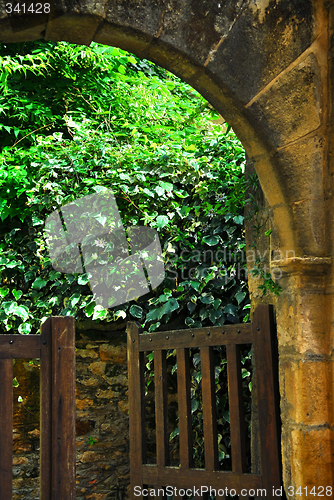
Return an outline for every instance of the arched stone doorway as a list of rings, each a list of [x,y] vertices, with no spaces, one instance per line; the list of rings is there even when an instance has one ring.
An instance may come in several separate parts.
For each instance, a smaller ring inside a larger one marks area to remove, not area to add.
[[[306,497],[304,488],[332,485],[334,444],[333,419],[332,311],[333,279],[331,262],[332,248],[332,194],[333,190],[331,152],[332,117],[330,43],[332,32],[333,9],[331,1],[313,0],[216,0],[111,0],[107,2],[74,2],[57,0],[48,6],[44,2],[41,14],[21,14],[15,18],[7,15],[5,1],[0,7],[0,42],[28,41],[43,38],[87,45],[92,41],[119,47],[151,60],[173,72],[198,90],[231,124],[253,162],[270,208],[272,229],[270,248],[274,266],[282,270],[281,284],[283,291],[276,303],[279,341],[283,471],[285,487],[302,488],[300,498]]]

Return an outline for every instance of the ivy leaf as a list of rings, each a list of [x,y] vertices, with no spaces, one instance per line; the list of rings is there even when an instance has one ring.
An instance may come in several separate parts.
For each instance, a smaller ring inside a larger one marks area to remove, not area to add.
[[[150,333],[155,331],[159,327],[161,323],[159,322],[155,323],[154,322],[151,326],[150,324],[149,330],[148,330]]]
[[[19,317],[24,321],[25,321],[28,319],[29,315],[29,311],[27,307],[23,305],[19,306],[16,306],[13,311],[12,314],[13,314]]]
[[[157,319],[160,319],[164,314],[168,314],[178,309],[179,308],[179,304],[177,300],[174,298],[170,298],[161,308],[161,316]]]
[[[179,427],[178,427],[173,431],[171,432],[170,437],[170,441],[172,441],[175,437],[179,435]]]
[[[232,316],[237,314],[238,310],[237,306],[236,306],[232,304],[229,304],[224,307],[224,312],[228,314],[231,314]]]
[[[4,287],[0,289],[0,293],[1,297],[4,297],[2,298],[6,297],[10,290],[8,288],[4,288]]]
[[[162,308],[154,308],[156,309],[152,309],[147,313],[146,318],[146,322],[147,322],[162,318],[161,317],[160,314],[160,309]]]
[[[213,305],[214,308],[216,311],[221,303],[221,299],[218,298],[214,300]]]
[[[187,307],[191,315],[193,312],[196,308],[196,304],[190,301],[187,303]]]
[[[213,246],[218,244],[220,240],[221,239],[217,236],[210,235],[203,237],[203,242],[210,246]]]
[[[230,423],[230,414],[228,410],[224,410],[222,413],[223,418],[229,423]]]
[[[240,304],[242,302],[246,295],[246,292],[240,291],[235,294],[235,298],[237,299],[238,304]]]
[[[22,323],[18,328],[19,333],[24,334],[29,334],[32,328],[32,324],[30,323]]]
[[[87,273],[83,274],[78,277],[78,284],[80,285],[84,285],[88,283],[89,282],[89,278]]]
[[[130,314],[134,317],[139,319],[143,317],[143,310],[140,306],[134,305],[132,305],[129,310]]]
[[[17,302],[15,301],[7,301],[9,302],[4,302],[2,305],[5,313],[7,314],[5,315],[9,315],[13,314],[14,309],[17,307]]]
[[[180,198],[185,198],[189,197],[189,195],[186,191],[181,189],[182,190],[174,190],[174,193]]]
[[[198,409],[199,403],[197,399],[193,398],[191,401],[191,413],[193,413]]]
[[[159,181],[159,186],[160,186],[165,190],[168,192],[169,192],[173,190],[173,184],[166,182],[163,181]]]
[[[52,282],[53,281],[59,278],[60,276],[61,278],[61,273],[57,271],[53,270],[52,270],[49,276],[49,278]]]
[[[31,288],[39,290],[45,287],[47,283],[48,282],[44,280],[40,277],[39,277],[35,279],[35,280],[32,284]]]
[[[105,319],[108,313],[108,310],[102,307],[104,306],[100,305],[96,305],[94,308],[93,320],[100,319]]]
[[[214,302],[214,298],[211,294],[203,293],[200,297],[201,302],[204,304],[212,304]]]
[[[238,216],[233,217],[233,221],[237,224],[243,224],[244,220],[244,217],[242,215],[238,215]]]
[[[16,300],[19,300],[20,298],[23,294],[24,293],[20,290],[13,289],[12,292]]]
[[[95,305],[96,305],[94,301],[92,302],[86,306],[84,310],[87,317],[93,316],[92,315],[94,312]]]
[[[162,187],[158,186],[157,187],[156,185],[155,190],[159,197],[164,195],[165,191]]]
[[[163,215],[161,215],[157,217],[157,225],[158,229],[161,229],[167,225],[169,221],[168,217]]]
[[[73,307],[80,301],[80,294],[78,293],[73,294],[70,298],[69,301],[70,306]]]
[[[151,321],[157,319],[161,319],[163,315],[168,314],[169,314],[180,307],[179,306],[178,302],[175,298],[171,298],[162,306],[149,311],[146,317],[146,322]]]
[[[171,81],[166,81],[166,86],[170,91],[174,89],[175,87],[175,83]]]

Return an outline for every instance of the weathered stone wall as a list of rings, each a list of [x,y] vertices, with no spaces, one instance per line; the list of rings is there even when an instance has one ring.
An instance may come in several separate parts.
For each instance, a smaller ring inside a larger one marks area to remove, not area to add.
[[[124,331],[112,332],[90,331],[77,332],[76,345],[76,401],[77,411],[76,415],[77,469],[77,500],[121,500],[125,497],[129,482],[128,406],[127,387],[127,364],[126,335]],[[19,386],[14,389],[14,447],[13,470],[13,500],[39,499],[39,369],[38,362],[32,365],[26,360],[16,360],[14,370]],[[23,401],[18,401],[20,395]]]
[[[306,488],[334,485],[334,339],[333,198],[334,185],[333,136],[333,97],[334,4],[332,0],[121,0],[90,1],[54,0],[51,4],[51,13],[38,16],[27,14],[11,19],[6,13],[6,0],[0,0],[0,41],[11,42],[34,40],[42,38],[88,44],[92,41],[120,47],[159,64],[187,81],[208,100],[235,130],[256,170],[269,208],[271,229],[270,250],[274,252],[269,264],[282,270],[281,284],[283,291],[276,303],[276,312],[279,344],[283,473],[285,487],[301,488],[302,495],[290,495],[292,499],[307,500]],[[258,299],[254,294],[253,307]]]

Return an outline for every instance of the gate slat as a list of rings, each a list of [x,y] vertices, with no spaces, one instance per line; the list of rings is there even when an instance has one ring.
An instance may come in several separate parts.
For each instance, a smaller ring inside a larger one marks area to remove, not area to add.
[[[245,438],[244,413],[243,407],[242,388],[241,366],[239,346],[235,345],[226,345],[228,379],[229,399],[230,423],[231,448],[232,454],[232,471],[239,473],[246,471]]]
[[[215,381],[213,357],[213,351],[212,347],[201,347],[201,362],[202,384],[203,412],[204,447],[205,457],[205,469],[212,471],[217,470],[219,465],[218,458],[218,444],[217,437],[216,414],[215,385]]]
[[[0,500],[12,500],[12,473],[13,451],[13,359],[0,359]]]
[[[178,402],[179,421],[180,455],[180,460],[181,468],[188,468],[192,466],[193,459],[192,455],[193,451],[192,440],[191,402],[190,393],[190,377],[189,354],[189,349],[176,349],[177,359],[177,380]]]
[[[154,351],[154,372],[155,394],[156,431],[156,439],[157,461],[158,466],[163,467],[168,464],[169,459],[168,440],[168,412],[167,389],[166,350]]]
[[[52,319],[48,318],[43,324],[41,328],[42,345],[41,354],[40,379],[40,461],[41,465],[40,470],[40,500],[49,500],[51,497],[51,420],[52,409],[51,392],[52,388],[51,377],[51,357],[52,343],[51,339],[52,331]]]

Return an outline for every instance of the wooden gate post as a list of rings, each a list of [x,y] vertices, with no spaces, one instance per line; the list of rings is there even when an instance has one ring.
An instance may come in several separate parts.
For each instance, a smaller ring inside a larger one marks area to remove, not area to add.
[[[1,449],[0,456],[0,500],[11,500],[12,496],[12,471],[13,449],[13,359],[0,359],[0,445]]]
[[[75,396],[75,323],[73,317],[51,317],[46,320],[41,329],[42,339],[42,360],[43,358],[43,350],[46,355],[41,365],[41,500],[74,500],[76,487],[75,474],[76,453],[75,430],[75,417],[76,413]]]

